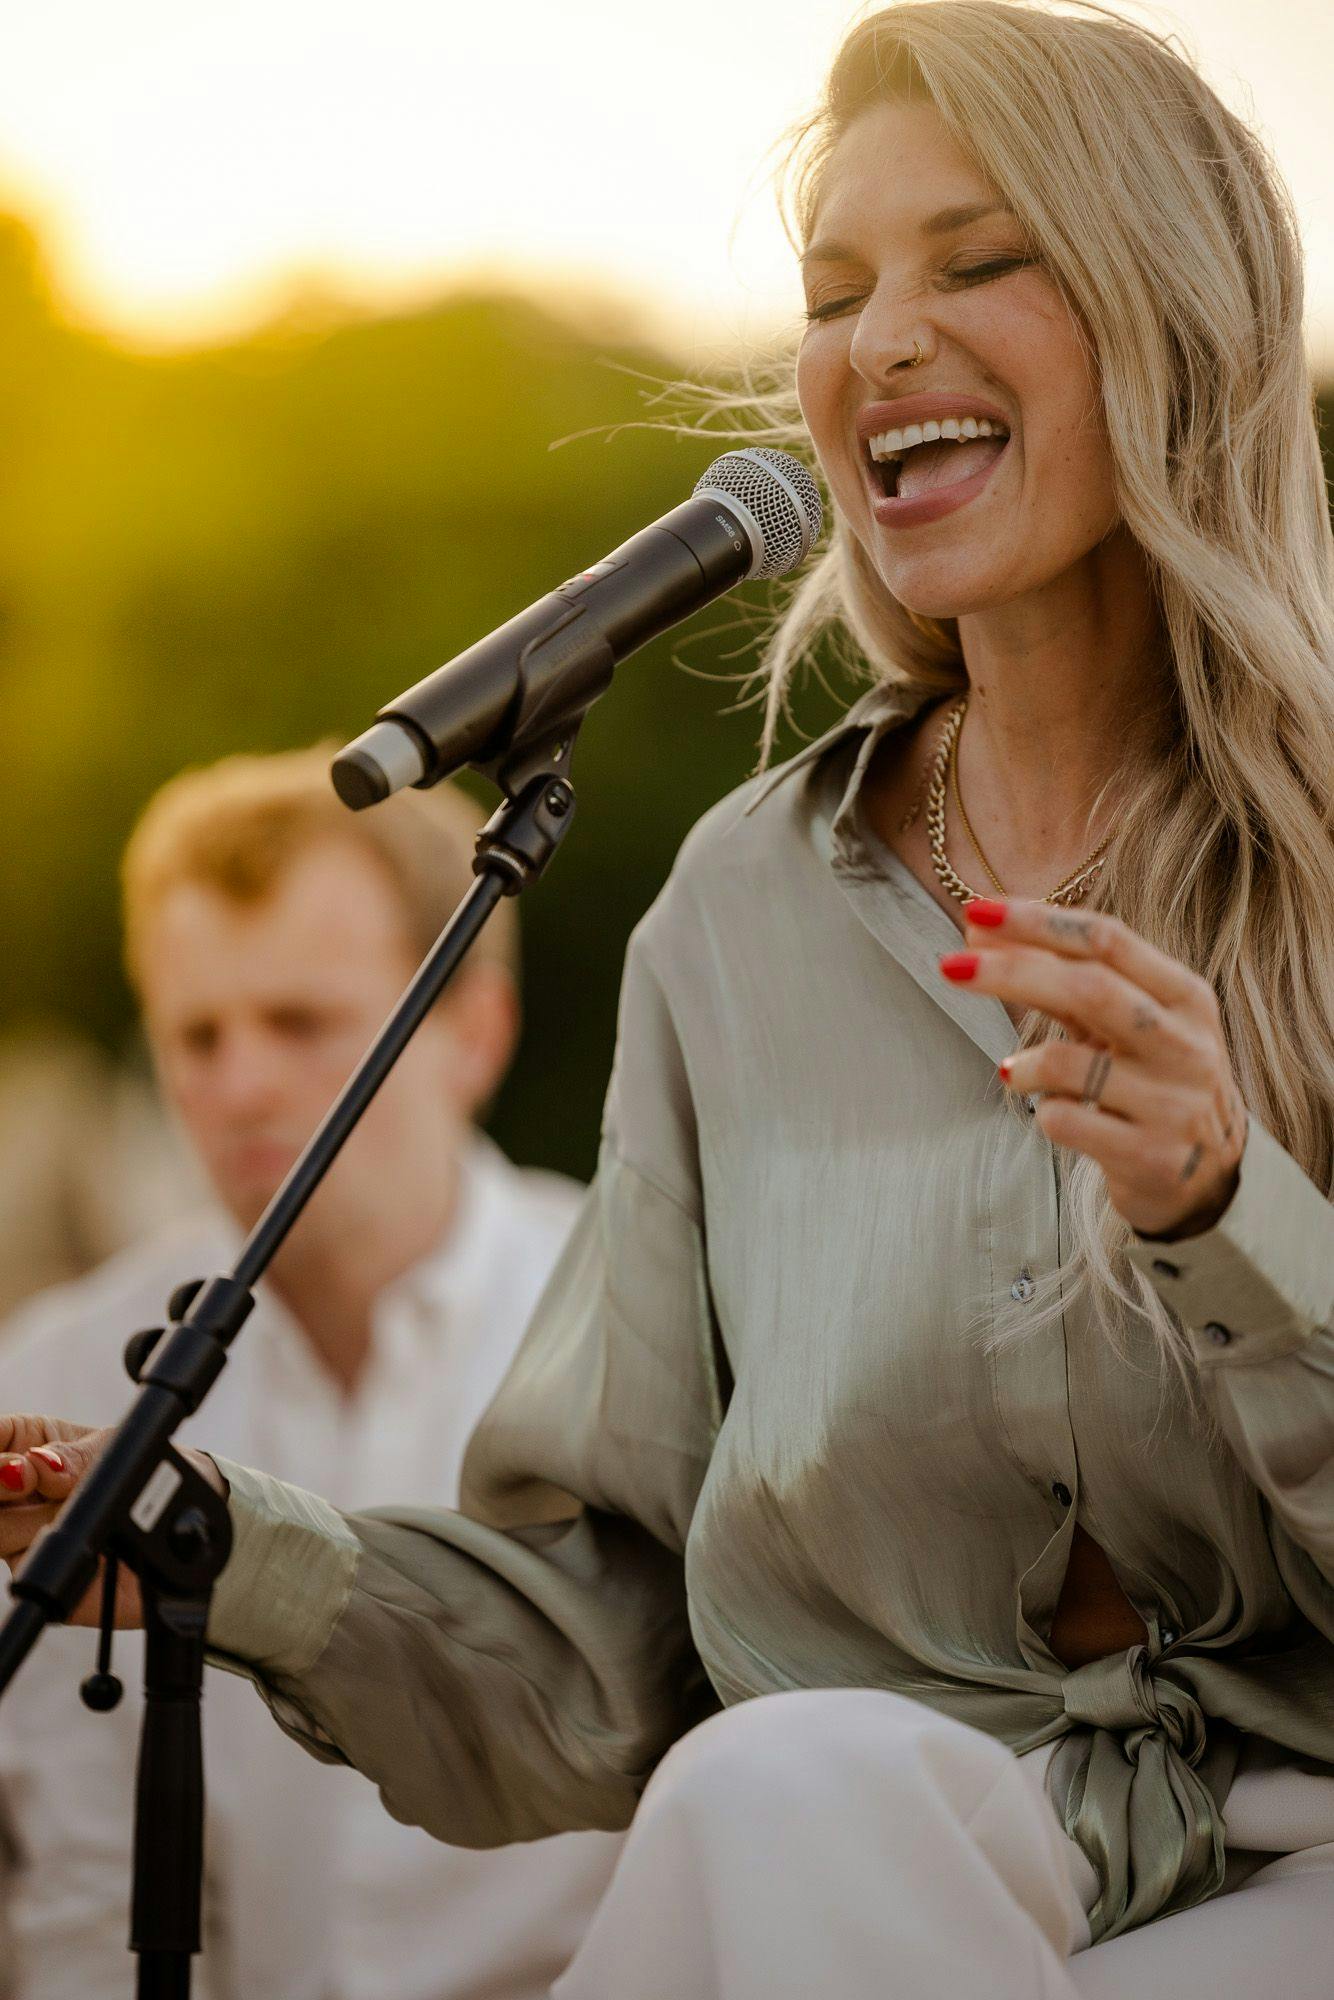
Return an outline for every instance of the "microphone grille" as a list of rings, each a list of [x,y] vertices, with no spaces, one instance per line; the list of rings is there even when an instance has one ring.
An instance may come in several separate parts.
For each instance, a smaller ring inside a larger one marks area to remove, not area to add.
[[[759,544],[748,576],[770,578],[787,573],[805,559],[821,532],[823,509],[816,482],[806,467],[790,453],[758,445],[726,452],[712,463],[697,482],[693,492],[732,501],[749,516],[758,532]]]

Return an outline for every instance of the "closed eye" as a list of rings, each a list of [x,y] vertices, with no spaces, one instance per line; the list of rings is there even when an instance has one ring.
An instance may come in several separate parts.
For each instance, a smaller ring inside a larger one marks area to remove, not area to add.
[[[965,267],[957,267],[945,275],[965,282],[976,281],[1017,269],[1030,260],[1022,257],[1007,257]]]
[[[1025,257],[1007,257],[945,271],[943,275],[952,280],[966,284],[977,282],[1020,268],[1032,260]],[[864,293],[836,298],[808,308],[804,316],[808,323],[815,323],[836,317],[863,303],[868,295]]]
[[[835,317],[842,313],[863,302],[866,295],[862,294],[833,300],[808,309],[804,315],[808,323],[816,322]]]

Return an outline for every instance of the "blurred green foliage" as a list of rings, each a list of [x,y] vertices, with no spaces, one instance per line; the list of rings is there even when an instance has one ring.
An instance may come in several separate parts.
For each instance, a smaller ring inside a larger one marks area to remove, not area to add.
[[[38,245],[20,223],[0,223],[0,318],[7,364],[0,377],[0,729],[9,754],[0,807],[3,853],[0,1028],[56,1018],[121,1048],[133,1024],[118,961],[116,859],[139,808],[166,776],[237,749],[267,749],[360,732],[382,702],[684,497],[720,445],[656,431],[602,429],[645,418],[644,377],[674,378],[680,361],[575,307],[567,314],[516,296],[450,296],[428,309],[377,319],[314,303],[241,342],[166,356],[133,352],[62,323],[49,299]],[[635,656],[585,725],[575,766],[580,818],[551,873],[523,905],[528,1035],[490,1126],[516,1157],[588,1176],[593,1163],[624,945],[693,820],[755,766],[761,712],[725,714],[738,688],[703,676],[742,670],[734,599]],[[817,689],[802,716],[809,734],[836,711]]]
[[[132,821],[154,787],[178,769],[239,749],[278,748],[360,732],[381,702],[680,500],[720,445],[656,430],[604,431],[644,419],[643,378],[673,379],[682,363],[575,302],[568,313],[516,296],[451,296],[426,309],[378,319],[312,302],[246,340],[167,356],[140,354],[63,323],[50,298],[38,243],[19,221],[0,222],[0,738],[3,742],[0,1029],[55,1018],[123,1048],[133,1013],[119,970],[115,864]],[[636,656],[585,725],[576,762],[580,818],[550,875],[523,904],[528,1029],[520,1058],[489,1122],[515,1157],[587,1176],[592,1167],[624,945],[693,820],[755,767],[759,709],[727,714],[737,687],[716,678],[751,665],[733,598]],[[836,707],[814,684],[798,703],[806,734],[826,726]]]

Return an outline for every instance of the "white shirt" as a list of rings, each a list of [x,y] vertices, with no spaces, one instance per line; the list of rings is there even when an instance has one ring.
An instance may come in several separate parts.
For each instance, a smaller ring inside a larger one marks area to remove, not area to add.
[[[572,1954],[612,1871],[621,1837],[589,1832],[481,1852],[447,1847],[387,1816],[372,1785],[348,1768],[321,1765],[278,1731],[246,1681],[211,1672],[205,1688],[206,1943],[194,1990],[210,2000],[539,2000]],[[374,1316],[372,1360],[354,1401],[346,1402],[279,1301],[263,1288],[214,1391],[179,1436],[322,1493],[344,1510],[380,1504],[455,1505],[464,1444],[504,1375],[583,1194],[565,1177],[515,1167],[480,1135],[465,1156],[457,1218],[443,1247],[380,1295]],[[68,2000],[77,1992],[130,2000],[134,1962],[126,1949],[134,1770],[140,1716],[141,1642],[137,1634],[117,1634],[114,1664],[128,1691],[115,1713],[95,1716],[80,1704],[78,1683],[94,1666],[94,1633],[51,1629],[0,1705],[0,1794],[12,1812],[25,1856],[8,1898],[19,1954],[18,2000]],[[23,1308],[0,1345],[0,1406],[100,1424],[118,1419],[134,1394],[119,1358],[128,1334],[163,1320],[166,1297],[179,1281],[228,1269],[238,1240],[223,1216],[199,1215]]]

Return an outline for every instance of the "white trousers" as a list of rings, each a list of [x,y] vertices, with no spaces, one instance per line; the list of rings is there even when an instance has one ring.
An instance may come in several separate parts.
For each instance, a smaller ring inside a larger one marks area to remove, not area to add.
[[[1334,1778],[1281,1768],[1240,1769],[1226,1808],[1228,1845],[1276,1851],[1241,1887],[1090,1949],[1087,1916],[1098,1890],[1091,1864],[1061,1827],[1041,1782],[1054,1745],[1018,1758],[993,1738],[897,1695],[871,1689],[782,1693],[745,1702],[705,1722],[671,1750],[648,1785],[609,1886],[574,1961],[552,1989],[552,2000],[1007,2000],[1248,2000],[1273,1989],[1285,2000],[1329,2000],[1334,1991]]]

